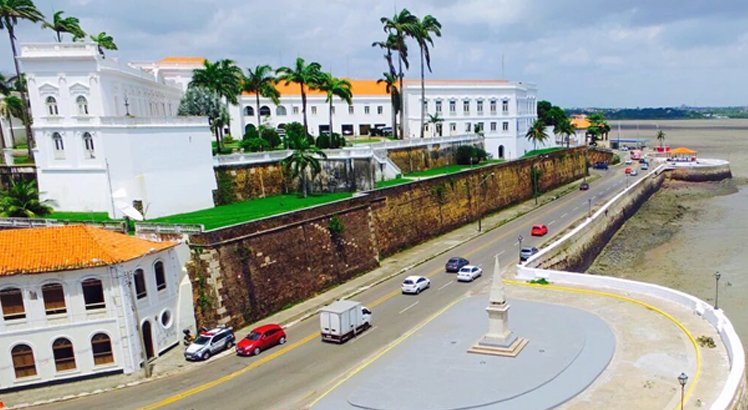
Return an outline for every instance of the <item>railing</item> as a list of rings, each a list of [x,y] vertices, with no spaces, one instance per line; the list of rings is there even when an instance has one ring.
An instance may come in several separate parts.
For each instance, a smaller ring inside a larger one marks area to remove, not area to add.
[[[108,221],[97,222],[87,221],[74,221],[64,220],[42,219],[16,218],[0,218],[0,228],[29,228],[48,227],[74,225],[86,225],[113,231],[125,232],[128,231],[124,222]]]
[[[198,234],[204,232],[204,225],[200,224],[166,224],[142,222],[135,225],[136,234],[146,233],[169,234]]]
[[[107,116],[105,117],[99,117],[101,125],[120,126],[152,125],[159,126],[203,126],[208,127],[209,125],[206,117],[191,116],[153,117],[139,117]]]

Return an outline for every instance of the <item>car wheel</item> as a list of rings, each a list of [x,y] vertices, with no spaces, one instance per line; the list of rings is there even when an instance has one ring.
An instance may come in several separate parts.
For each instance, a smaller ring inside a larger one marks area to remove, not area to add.
[[[210,351],[205,351],[207,352],[204,352],[202,356],[202,360],[207,360],[209,359],[211,355]]]
[[[415,293],[418,294],[420,294],[421,290],[420,286],[419,288],[417,288]]]
[[[279,344],[283,345],[284,343],[285,345],[286,339],[285,337],[281,337],[279,340]]]
[[[234,345],[234,341],[232,340],[230,340],[227,342],[226,349],[231,349]]]
[[[261,350],[259,347],[257,347],[253,350],[253,354],[256,356],[260,354]]]

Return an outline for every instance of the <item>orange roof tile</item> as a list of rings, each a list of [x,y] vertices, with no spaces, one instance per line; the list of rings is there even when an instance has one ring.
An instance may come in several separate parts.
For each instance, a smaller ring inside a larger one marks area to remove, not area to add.
[[[193,63],[202,64],[206,59],[203,57],[177,57],[172,56],[163,58],[158,62],[163,63]]]
[[[354,80],[348,79],[351,83],[352,92],[354,96],[370,95],[379,96],[386,96],[386,85],[383,83],[377,84],[376,80]],[[301,93],[299,85],[295,83],[286,84],[285,82],[281,82],[276,85],[276,89],[280,92],[281,96],[300,96]],[[323,96],[326,94],[318,90],[310,90],[306,85],[305,87],[305,91],[308,96]],[[254,93],[250,93],[244,92],[243,95],[254,95]]]
[[[110,231],[83,225],[24,229],[0,230],[0,276],[70,270],[109,265],[131,260],[146,254],[152,249],[159,251],[175,246],[176,242],[153,242]]]
[[[587,129],[591,125],[590,121],[586,118],[582,117],[573,117],[571,120],[571,124],[577,129]]]

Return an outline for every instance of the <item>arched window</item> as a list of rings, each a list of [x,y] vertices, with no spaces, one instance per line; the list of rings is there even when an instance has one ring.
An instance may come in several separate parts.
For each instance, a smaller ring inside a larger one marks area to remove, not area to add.
[[[20,288],[11,287],[0,290],[0,304],[2,308],[3,316],[4,320],[22,319],[26,318],[22,294]]]
[[[48,111],[49,116],[55,116],[59,114],[58,109],[57,102],[55,98],[49,95],[46,99],[46,103]]]
[[[53,353],[55,362],[56,370],[61,371],[73,370],[76,368],[75,355],[73,345],[69,339],[65,338],[57,338],[53,344]]]
[[[50,283],[42,286],[42,294],[45,307],[45,311],[47,315],[58,314],[62,314],[66,313],[66,307],[64,295],[64,290],[62,284],[58,283]]]
[[[36,375],[35,361],[32,349],[27,345],[23,344],[19,344],[12,349],[11,354],[16,378],[31,377]]]
[[[265,116],[269,116],[271,115],[271,111],[269,107],[267,106],[262,106],[260,109],[260,116],[265,117]]]
[[[251,130],[256,129],[256,128],[254,124],[247,124],[245,127],[245,134]]]
[[[110,337],[103,333],[96,333],[91,340],[91,344],[95,366],[108,364],[114,362]]]
[[[244,116],[251,116],[255,115],[254,112],[254,108],[250,106],[245,106],[244,111]]]
[[[52,136],[53,142],[54,143],[55,151],[60,151],[58,152],[64,151],[64,143],[61,134],[58,133],[58,132],[54,132]]]
[[[154,269],[156,282],[158,291],[162,290],[166,288],[166,281],[164,265],[162,261],[157,261],[154,265]]]
[[[286,116],[287,114],[287,110],[284,106],[280,105],[277,107],[276,108],[276,115],[279,116]]]
[[[92,279],[87,279],[82,282],[82,286],[85,308],[88,310],[101,309],[106,307],[102,283],[100,280],[91,278]]]
[[[142,269],[136,269],[133,278],[135,286],[135,290],[137,298],[140,299],[147,296],[147,292],[145,280],[144,273]]]
[[[86,155],[88,159],[94,158],[94,142],[93,138],[91,134],[87,132],[86,131],[83,135],[83,137],[84,147]]]
[[[89,115],[87,99],[83,96],[79,96],[76,98],[76,102],[78,109],[78,114],[81,115]]]
[[[498,157],[499,159],[503,159],[505,155],[504,152],[505,149],[503,145],[500,145],[498,149]]]

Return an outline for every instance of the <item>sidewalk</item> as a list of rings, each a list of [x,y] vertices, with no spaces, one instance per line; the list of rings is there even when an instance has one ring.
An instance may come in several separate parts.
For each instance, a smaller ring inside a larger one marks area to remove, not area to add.
[[[285,327],[289,327],[315,314],[322,307],[339,299],[351,298],[369,288],[407,271],[418,265],[448,252],[454,248],[469,240],[501,226],[564,195],[577,190],[580,180],[551,191],[544,193],[538,197],[538,206],[532,199],[525,202],[484,217],[482,221],[483,232],[477,232],[477,222],[471,223],[443,235],[381,260],[379,268],[361,275],[324,293],[268,317],[257,323],[253,323],[240,330],[236,330],[236,334],[245,334],[258,325],[268,323],[278,323]],[[152,381],[178,373],[192,370],[213,363],[215,359],[207,362],[186,362],[183,356],[184,347],[179,344],[153,362],[153,373],[151,379],[145,379],[142,372],[138,372],[84,380],[9,393],[0,393],[0,401],[10,408],[21,408],[96,394]],[[226,351],[216,356],[231,355],[234,351]]]

